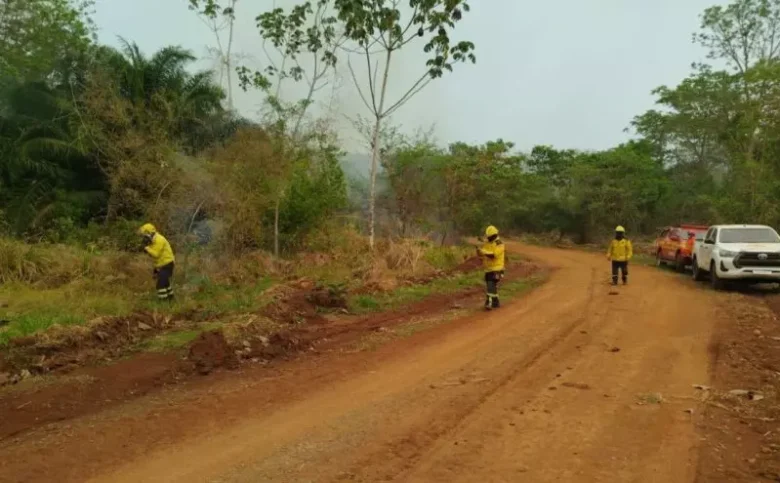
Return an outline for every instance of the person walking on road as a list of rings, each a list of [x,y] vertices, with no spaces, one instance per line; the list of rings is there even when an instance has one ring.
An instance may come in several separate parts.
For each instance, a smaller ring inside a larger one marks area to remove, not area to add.
[[[174,297],[172,285],[175,258],[171,245],[165,237],[158,233],[155,227],[151,224],[147,223],[142,226],[139,230],[139,234],[143,237],[143,248],[146,253],[151,256],[154,262],[154,269],[153,273],[156,280],[156,284],[157,296],[159,300],[172,301]]]
[[[505,268],[505,246],[499,237],[499,233],[497,228],[491,225],[487,227],[485,234],[487,240],[477,251],[478,255],[482,258],[485,272],[486,293],[485,310],[499,309],[500,305],[498,290],[498,286],[504,274]]]
[[[625,228],[621,226],[617,226],[615,230],[615,236],[608,248],[606,255],[608,260],[611,260],[612,267],[612,285],[617,285],[619,271],[622,276],[622,281],[625,286],[628,281],[628,265],[633,255],[632,242],[625,237]]]

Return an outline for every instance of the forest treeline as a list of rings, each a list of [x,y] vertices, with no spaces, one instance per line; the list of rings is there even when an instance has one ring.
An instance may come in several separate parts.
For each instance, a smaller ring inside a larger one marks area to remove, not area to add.
[[[117,49],[97,42],[89,2],[75,0],[0,0],[0,233],[28,241],[136,248],[135,228],[141,221],[151,221],[178,243],[208,243],[230,253],[261,249],[278,253],[327,248],[321,244],[347,225],[378,236],[433,236],[443,240],[476,232],[493,223],[507,232],[559,233],[585,243],[621,223],[634,233],[651,233],[664,224],[679,222],[747,222],[780,226],[780,0],[740,0],[703,11],[700,30],[693,38],[709,52],[677,86],[654,89],[657,108],[635,116],[628,129],[632,140],[608,150],[590,152],[539,146],[524,154],[502,139],[476,146],[458,142],[442,148],[425,136],[404,135],[410,126],[393,126],[391,116],[426,85],[451,72],[457,63],[475,63],[479,45],[455,40],[458,21],[469,11],[466,1],[413,1],[398,10],[373,1],[320,0],[287,10],[255,11],[235,0],[193,0],[182,3],[182,15],[201,15],[219,40],[222,34],[232,35],[233,21],[242,14],[257,17],[259,35],[272,43],[281,60],[256,73],[238,63],[228,44],[218,42],[219,68],[214,71],[196,71],[194,53],[173,45],[144,53],[128,38]],[[387,76],[381,71],[370,72],[371,85],[362,85],[352,76],[370,115],[362,128],[376,168],[368,180],[349,180],[340,164],[345,153],[331,122],[313,115],[318,92],[339,66],[359,49],[389,64],[398,50],[416,48],[429,53],[425,75],[398,101],[384,99]],[[255,120],[237,115],[232,94],[233,84],[265,93],[267,112]],[[304,99],[281,99],[279,86],[289,82],[305,83],[310,88]]]

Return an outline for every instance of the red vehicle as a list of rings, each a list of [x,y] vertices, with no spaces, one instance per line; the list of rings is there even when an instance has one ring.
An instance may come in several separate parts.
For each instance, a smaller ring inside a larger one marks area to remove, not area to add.
[[[673,263],[674,267],[679,271],[684,271],[686,266],[691,265],[693,249],[697,241],[701,242],[709,227],[702,225],[682,224],[665,228],[656,240],[655,245],[656,264],[659,266],[669,263]]]

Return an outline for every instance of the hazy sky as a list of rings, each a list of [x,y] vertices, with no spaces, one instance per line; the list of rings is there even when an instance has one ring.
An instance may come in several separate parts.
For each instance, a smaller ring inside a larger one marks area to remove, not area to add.
[[[537,144],[551,144],[560,148],[603,149],[628,139],[623,130],[634,116],[653,106],[652,89],[663,84],[675,85],[690,72],[690,63],[704,59],[704,52],[691,42],[691,35],[698,27],[700,12],[719,1],[715,0],[471,0],[471,11],[456,29],[455,37],[476,43],[477,65],[457,65],[454,72],[431,84],[394,116],[393,121],[407,131],[434,126],[438,142],[464,141],[478,143],[499,138],[513,141],[523,151]],[[97,0],[96,18],[101,41],[116,45],[118,36],[137,42],[144,52],[151,53],[165,45],[182,45],[203,58],[198,67],[205,68],[215,65],[206,56],[207,46],[215,44],[211,33],[187,6],[188,0]],[[337,89],[323,89],[318,113],[330,104],[340,132],[354,152],[360,143],[346,118],[368,113],[351,85],[348,72],[343,62]],[[274,5],[270,0],[240,0],[237,7],[238,22],[235,51],[243,55],[247,64],[259,68],[265,59],[253,17]],[[419,45],[410,44],[411,50],[398,59],[390,79],[392,94],[397,95],[423,71],[424,59]],[[259,92],[244,93],[236,89],[236,107],[244,114],[254,116],[263,99]],[[283,91],[291,99],[297,95],[294,86]],[[294,4],[293,0],[278,0],[280,6]]]

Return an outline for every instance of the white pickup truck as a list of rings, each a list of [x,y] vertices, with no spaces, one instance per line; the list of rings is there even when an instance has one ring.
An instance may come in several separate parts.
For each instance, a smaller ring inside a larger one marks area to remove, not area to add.
[[[713,287],[721,290],[727,282],[738,282],[750,284],[767,283],[780,283],[780,235],[771,227],[760,225],[716,225],[709,228],[702,242],[695,244],[692,262],[693,279],[699,281],[706,279],[708,275]]]

